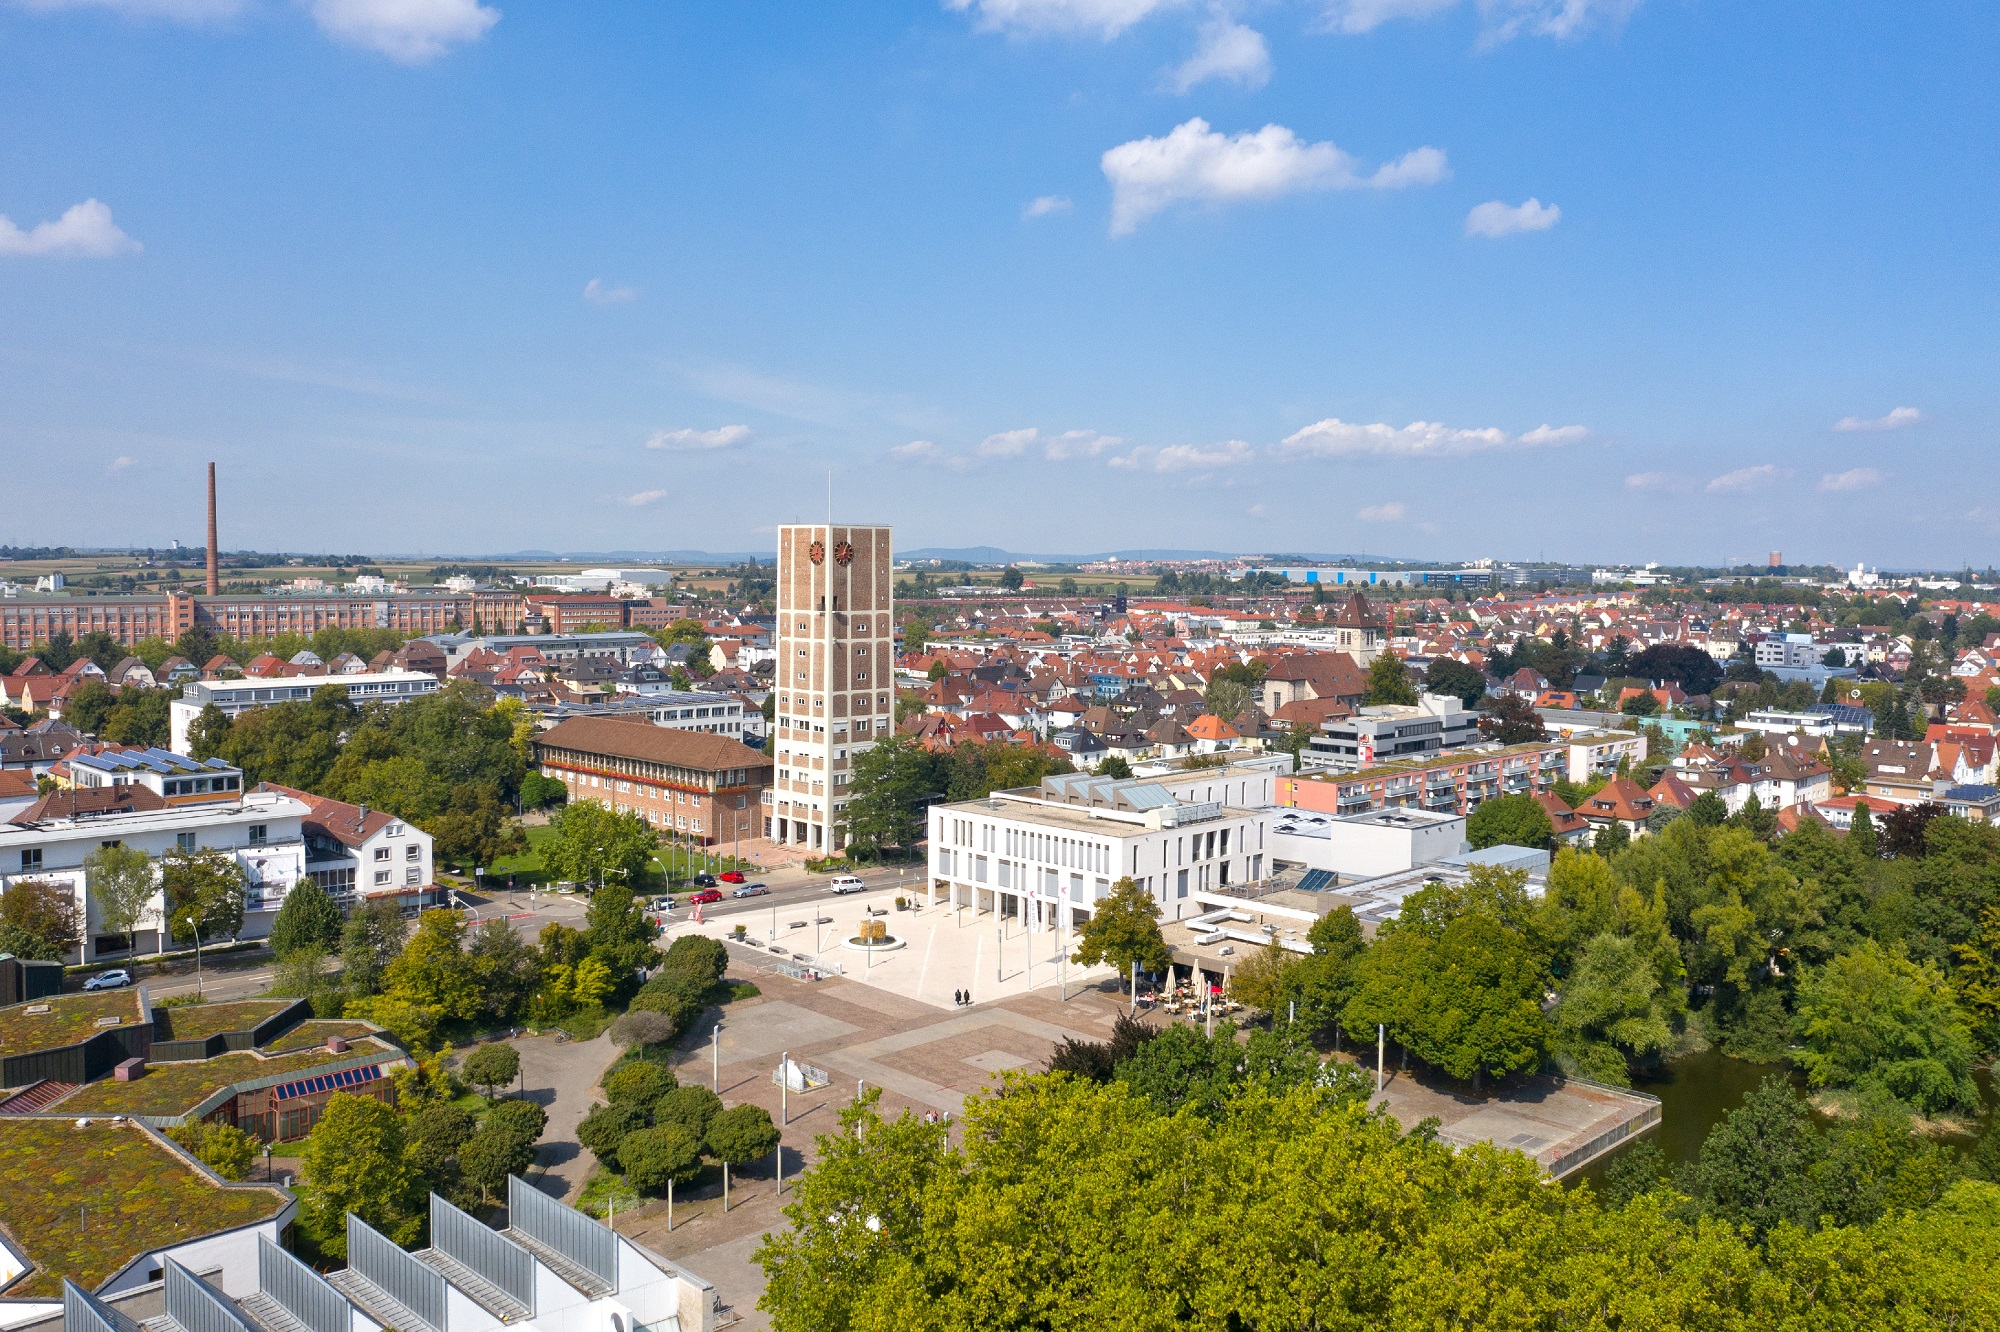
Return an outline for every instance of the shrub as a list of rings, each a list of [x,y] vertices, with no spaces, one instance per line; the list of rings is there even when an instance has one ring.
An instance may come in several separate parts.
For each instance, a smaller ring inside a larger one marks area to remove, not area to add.
[[[579,1125],[577,1132],[578,1140],[593,1153],[607,1170],[619,1170],[618,1148],[627,1135],[648,1125],[648,1116],[643,1108],[629,1104],[616,1104],[607,1106],[595,1106]]]
[[[723,1108],[720,1099],[708,1089],[696,1086],[682,1086],[666,1093],[653,1104],[653,1122],[657,1125],[678,1124],[686,1128],[698,1139],[705,1139],[710,1125]]]
[[[670,1070],[657,1063],[647,1061],[623,1064],[603,1078],[602,1085],[608,1100],[615,1105],[633,1105],[649,1110],[662,1096],[676,1088],[677,1080]]]
[[[481,1130],[497,1126],[526,1137],[530,1142],[538,1140],[546,1129],[548,1118],[546,1110],[536,1102],[517,1098],[509,1098],[498,1101],[488,1109],[481,1122]]]

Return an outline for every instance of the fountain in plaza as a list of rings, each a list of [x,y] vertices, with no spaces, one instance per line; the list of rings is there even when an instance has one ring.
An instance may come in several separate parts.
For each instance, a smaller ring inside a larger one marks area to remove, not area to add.
[[[871,917],[861,922],[858,934],[843,941],[843,948],[871,954],[896,950],[906,947],[906,940],[888,933],[886,922]]]

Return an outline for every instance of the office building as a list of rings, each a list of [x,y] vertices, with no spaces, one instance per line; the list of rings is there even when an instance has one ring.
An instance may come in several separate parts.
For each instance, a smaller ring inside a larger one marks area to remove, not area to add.
[[[151,748],[115,750],[72,756],[67,766],[74,790],[107,790],[115,786],[141,786],[162,798],[163,805],[172,806],[239,800],[242,790],[242,771],[215,757],[203,762],[167,750]]]
[[[543,775],[565,782],[571,800],[594,800],[622,813],[633,813],[680,841],[727,846],[755,838],[773,760],[729,737],[652,725],[641,719],[617,717],[573,717],[534,738],[536,762]]]
[[[787,525],[778,529],[774,755],[776,773],[766,811],[768,837],[828,854],[844,847],[841,813],[854,758],[894,730],[894,621],[891,529],[887,526]]]
[[[244,593],[210,596],[184,591],[93,596],[32,594],[0,599],[0,644],[20,652],[61,632],[75,637],[100,631],[127,645],[151,636],[173,639],[199,625],[245,641],[289,632],[308,636],[323,628],[387,629],[411,637],[462,630],[518,631],[527,613],[521,594],[511,590],[431,590],[400,592],[386,589],[380,592]]]
[[[231,719],[247,711],[280,703],[309,701],[317,689],[336,686],[344,688],[351,703],[398,703],[438,691],[443,685],[437,677],[423,672],[394,670],[334,676],[301,676],[188,682],[181,697],[169,704],[171,748],[178,753],[190,753],[192,727],[204,708],[213,704]]]
[[[987,799],[933,806],[928,814],[930,889],[953,903],[1023,921],[1030,930],[1069,929],[1090,913],[1118,879],[1131,876],[1160,906],[1162,919],[1170,921],[1200,913],[1194,895],[1261,880],[1269,867],[1268,827],[1280,772],[1290,765],[1280,756],[1224,768],[1203,769],[1151,778],[1115,779],[1084,773],[1047,777],[1038,788],[995,792]]]

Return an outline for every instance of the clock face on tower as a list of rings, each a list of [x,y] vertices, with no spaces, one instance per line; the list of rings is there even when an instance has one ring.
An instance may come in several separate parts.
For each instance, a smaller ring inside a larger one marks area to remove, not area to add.
[[[810,544],[808,553],[811,563],[816,566],[823,564],[825,557],[825,549],[823,541],[815,540]]]
[[[851,543],[843,540],[834,545],[834,557],[837,563],[843,567],[851,564],[854,556],[854,550]]]

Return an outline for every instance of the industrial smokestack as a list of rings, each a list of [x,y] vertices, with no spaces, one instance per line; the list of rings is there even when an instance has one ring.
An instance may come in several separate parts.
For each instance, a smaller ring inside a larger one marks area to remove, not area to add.
[[[219,577],[215,464],[211,461],[208,465],[208,492],[206,556],[206,595],[219,596]]]

